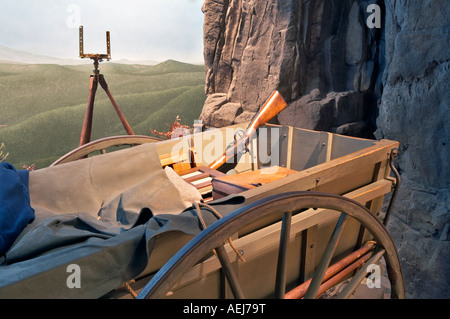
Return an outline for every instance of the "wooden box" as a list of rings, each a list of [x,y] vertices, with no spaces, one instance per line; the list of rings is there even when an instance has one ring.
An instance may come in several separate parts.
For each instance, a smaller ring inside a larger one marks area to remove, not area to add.
[[[219,171],[210,168],[206,166],[196,166],[198,167],[191,168],[178,173],[185,181],[191,184],[198,189],[202,196],[212,192],[212,182],[213,178],[222,176],[226,176],[225,174]]]
[[[253,171],[245,172],[234,175],[227,175],[216,177],[212,179],[213,199],[218,199],[233,194],[237,194],[249,189],[258,187],[280,179],[293,174],[297,173],[297,171],[277,166],[273,166]]]

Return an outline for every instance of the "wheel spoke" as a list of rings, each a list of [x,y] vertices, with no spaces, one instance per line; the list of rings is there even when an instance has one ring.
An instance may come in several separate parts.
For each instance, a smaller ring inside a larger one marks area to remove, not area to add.
[[[332,234],[332,235],[318,266],[317,267],[313,277],[310,285],[305,295],[305,299],[309,299],[316,298],[318,292],[326,271],[334,254],[336,248],[343,230],[348,218],[346,214],[341,214]]]
[[[244,295],[241,288],[236,275],[227,255],[226,251],[223,245],[221,245],[215,249],[218,258],[220,262],[225,275],[230,285],[233,294],[236,299],[244,299]]]
[[[285,294],[286,276],[286,270],[287,250],[290,233],[291,226],[292,212],[283,214],[281,230],[280,237],[280,242],[278,256],[276,276],[275,291],[275,298],[283,299]]]

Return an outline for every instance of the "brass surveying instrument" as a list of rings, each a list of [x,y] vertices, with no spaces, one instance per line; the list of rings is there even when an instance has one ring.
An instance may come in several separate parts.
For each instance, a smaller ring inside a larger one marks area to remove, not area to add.
[[[111,58],[110,47],[110,32],[106,30],[106,36],[107,54],[97,54],[84,53],[83,38],[83,26],[79,26],[79,54],[80,58],[89,58],[94,60],[94,67],[93,74],[90,75],[88,103],[84,120],[80,140],[80,146],[90,142],[95,94],[99,83],[105,91],[116,111],[118,116],[128,135],[134,135],[134,133],[114,99],[103,76],[98,69],[99,63],[106,59],[108,62]]]

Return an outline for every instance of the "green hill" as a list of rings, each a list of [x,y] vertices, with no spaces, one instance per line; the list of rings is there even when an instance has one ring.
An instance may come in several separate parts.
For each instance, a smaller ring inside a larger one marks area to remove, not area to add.
[[[88,95],[89,77],[93,68],[91,64],[66,66],[45,64],[0,64],[0,142],[5,144],[4,152],[10,153],[7,160],[20,170],[25,165],[36,163],[37,168],[45,167],[61,156],[78,146]],[[194,65],[169,60],[155,66],[101,63],[99,69],[104,76],[115,99],[136,134],[150,135],[151,130],[167,131],[169,126],[179,114],[183,124],[190,125],[199,117],[205,99],[204,88],[204,66]],[[99,87],[96,94],[91,140],[109,136],[126,134],[105,92]]]

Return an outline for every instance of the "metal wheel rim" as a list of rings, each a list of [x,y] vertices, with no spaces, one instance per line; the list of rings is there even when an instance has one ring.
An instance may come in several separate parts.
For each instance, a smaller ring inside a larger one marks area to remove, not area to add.
[[[108,147],[114,146],[129,145],[139,145],[147,143],[152,143],[162,141],[161,139],[154,137],[147,136],[143,135],[124,135],[122,136],[115,136],[103,138],[90,142],[75,149],[64,155],[50,165],[53,166],[77,160],[86,156],[94,152],[99,151]]]

